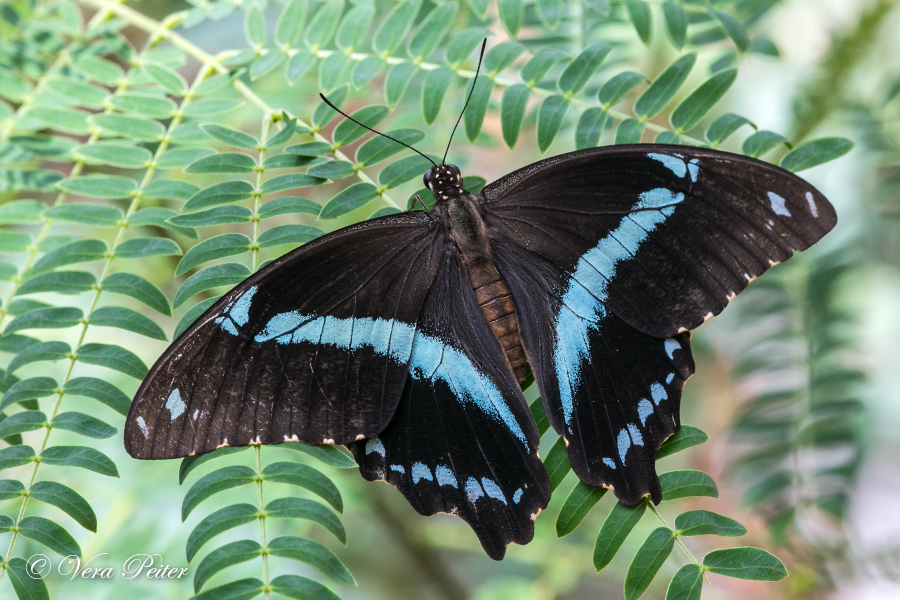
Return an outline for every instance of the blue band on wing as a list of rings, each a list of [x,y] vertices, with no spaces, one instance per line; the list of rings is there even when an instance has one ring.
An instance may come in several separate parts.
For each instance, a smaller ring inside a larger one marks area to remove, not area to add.
[[[492,419],[503,422],[512,434],[530,451],[526,436],[506,402],[501,392],[489,377],[480,371],[465,354],[438,338],[419,332],[411,325],[397,321],[377,318],[356,318],[318,317],[293,311],[274,315],[254,339],[260,343],[273,340],[280,344],[298,343],[302,342],[331,345],[351,352],[363,347],[370,347],[377,353],[403,363],[409,357],[409,373],[416,379],[434,381],[441,378],[452,389],[458,401],[473,404]]]

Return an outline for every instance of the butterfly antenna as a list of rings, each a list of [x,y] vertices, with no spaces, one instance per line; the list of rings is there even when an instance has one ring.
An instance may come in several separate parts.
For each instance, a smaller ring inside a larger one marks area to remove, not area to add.
[[[487,38],[486,37],[482,44],[479,60],[472,86],[468,95],[466,101],[455,126],[454,127],[449,140],[442,160],[442,164],[446,164],[446,157],[449,151],[450,144],[457,128],[462,118],[470,99],[471,99],[480,69],[482,62],[484,56]]]
[[[342,111],[331,102],[320,92],[320,97],[327,105],[346,118],[360,126],[370,131],[393,141],[412,150],[430,162],[435,166],[437,165],[432,159],[413,147],[384,133],[378,131],[360,122],[349,115]]]

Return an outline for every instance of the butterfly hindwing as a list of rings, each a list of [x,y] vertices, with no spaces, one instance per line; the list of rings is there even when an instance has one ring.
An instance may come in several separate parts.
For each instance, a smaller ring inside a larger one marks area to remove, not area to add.
[[[487,553],[494,559],[501,559],[509,542],[525,544],[533,538],[533,520],[550,499],[549,481],[537,453],[539,435],[530,411],[500,346],[481,313],[467,277],[455,253],[447,251],[418,322],[409,370],[400,405],[387,428],[374,438],[350,445],[365,479],[385,480],[399,489],[418,512],[425,515],[443,512],[458,515],[472,526]]]
[[[126,422],[125,437],[127,451],[137,458],[170,458],[211,451],[220,446],[291,441],[318,444],[328,441],[345,443],[380,432],[390,420],[405,384],[414,326],[437,267],[441,244],[432,219],[422,213],[404,213],[354,226],[311,242],[279,259],[238,285],[206,311],[159,359],[137,393]]]
[[[655,470],[655,455],[662,442],[678,429],[681,393],[684,383],[694,370],[688,332],[663,341],[638,331],[611,312],[580,283],[542,257],[501,237],[494,246],[495,258],[516,302],[520,334],[553,427],[565,438],[570,464],[581,480],[590,485],[611,487],[624,504],[634,505],[647,493],[657,503],[662,498]]]
[[[730,299],[769,267],[814,244],[836,224],[836,214],[827,200],[812,186],[791,173],[758,160],[712,150],[663,145],[643,144],[589,149],[553,157],[507,175],[484,188],[488,226],[503,231],[510,239],[532,250],[571,274],[583,259],[592,262],[598,277],[605,279],[604,304],[632,326],[655,337],[665,338],[695,327],[724,308]]]

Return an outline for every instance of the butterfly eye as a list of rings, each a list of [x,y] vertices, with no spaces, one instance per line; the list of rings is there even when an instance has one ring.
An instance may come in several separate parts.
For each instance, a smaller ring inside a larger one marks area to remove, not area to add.
[[[425,173],[423,177],[424,184],[426,188],[431,189],[431,187],[430,182],[432,173],[432,169],[428,169]]]

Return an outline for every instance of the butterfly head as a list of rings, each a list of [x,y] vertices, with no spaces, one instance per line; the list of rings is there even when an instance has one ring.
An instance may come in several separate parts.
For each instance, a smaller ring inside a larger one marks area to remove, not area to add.
[[[425,186],[432,192],[436,201],[446,200],[452,197],[461,195],[464,191],[463,182],[459,168],[457,166],[449,164],[442,164],[434,167],[425,172],[423,179]]]

